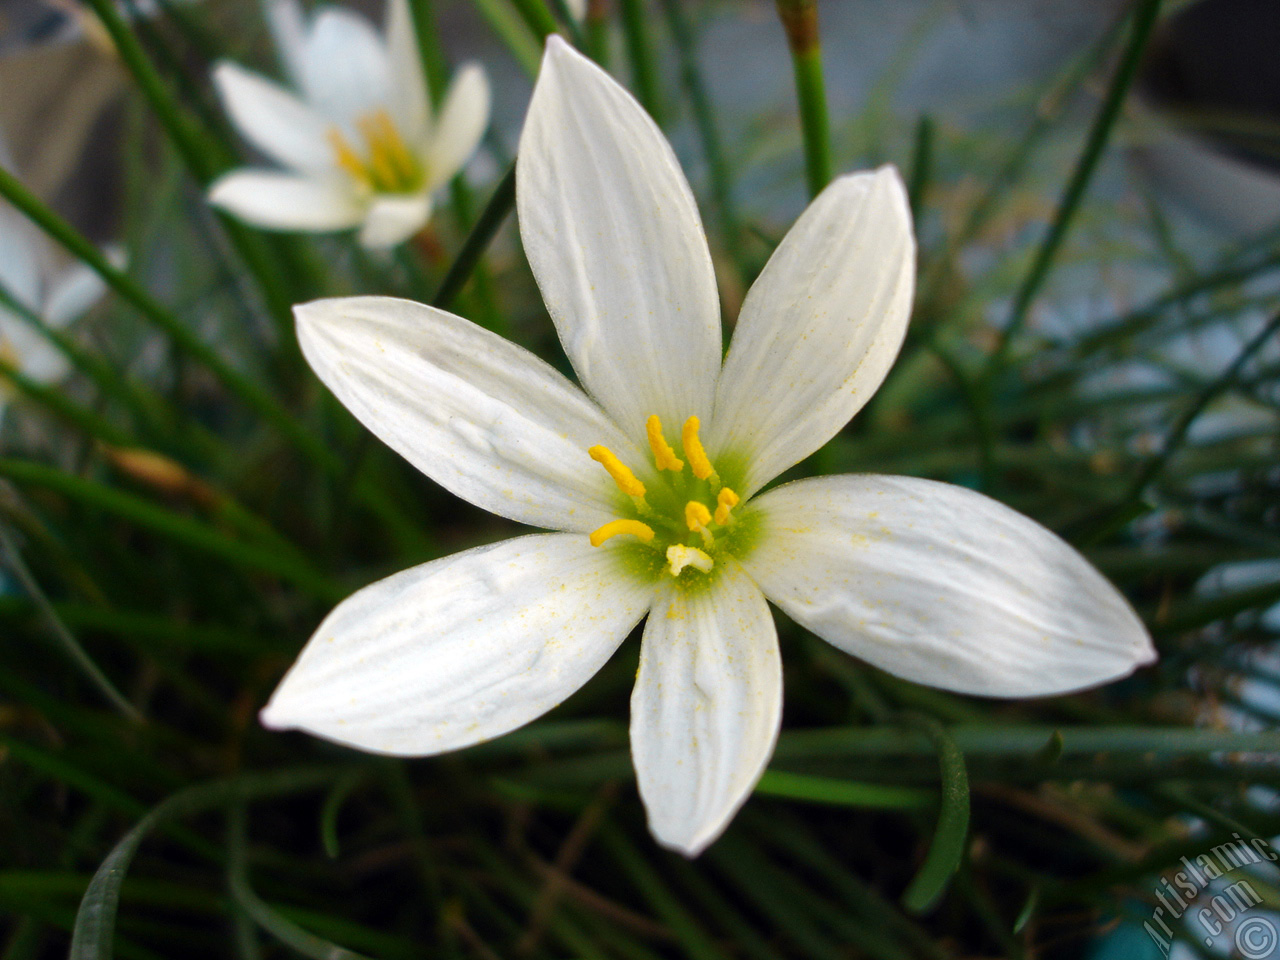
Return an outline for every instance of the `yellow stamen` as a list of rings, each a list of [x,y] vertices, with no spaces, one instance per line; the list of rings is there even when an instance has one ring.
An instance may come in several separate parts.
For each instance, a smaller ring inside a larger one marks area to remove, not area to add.
[[[328,132],[328,140],[334,151],[339,166],[360,182],[368,184],[370,180],[370,175],[363,162],[349,144],[338,127],[331,127]]]
[[[709,573],[714,565],[713,559],[703,551],[695,547],[691,547],[680,544],[674,544],[667,548],[666,555],[672,575],[677,577],[685,567],[691,566],[704,573]]]
[[[378,111],[360,118],[357,123],[369,147],[369,155],[368,164],[371,170],[376,184],[384,189],[391,189],[399,182],[399,178],[392,149],[385,141],[382,121],[383,111]]]
[[[418,164],[399,132],[389,113],[383,108],[370,115],[366,132],[372,153],[376,156],[381,155],[385,160],[386,166],[395,171],[393,185],[404,187],[412,183],[418,176]]]
[[[731,517],[730,510],[740,502],[738,495],[728,487],[722,487],[717,496],[717,508],[714,515],[715,522],[720,525],[727,524]]]
[[[689,531],[702,531],[712,519],[712,515],[709,509],[699,501],[689,501],[685,508],[685,518]]]
[[[647,525],[639,521],[628,519],[618,519],[605,524],[590,534],[589,541],[593,547],[598,547],[613,536],[630,534],[634,536],[644,543],[652,541],[655,535],[653,530]]]
[[[688,459],[694,476],[699,479],[706,479],[714,474],[714,470],[699,439],[698,433],[700,425],[699,418],[695,415],[688,418],[683,426],[682,435],[682,443],[685,455]]]
[[[629,468],[625,465],[607,448],[601,445],[597,445],[588,449],[588,453],[591,458],[602,465],[622,491],[631,497],[644,497],[646,490],[644,484],[636,478]]]
[[[646,429],[649,443],[654,455],[656,465],[659,470],[667,470],[677,472],[681,471],[684,465],[683,461],[677,458],[673,449],[665,440],[660,419],[657,415],[650,415],[646,422]]]

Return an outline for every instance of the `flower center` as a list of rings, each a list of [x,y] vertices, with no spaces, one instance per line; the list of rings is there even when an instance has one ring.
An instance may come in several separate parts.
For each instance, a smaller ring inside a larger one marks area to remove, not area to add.
[[[387,110],[379,109],[362,115],[355,123],[363,142],[363,151],[351,144],[338,127],[330,127],[328,138],[339,166],[358,182],[378,193],[411,193],[420,188],[426,177],[421,160],[409,149]]]
[[[605,524],[590,534],[591,545],[598,547],[615,537],[630,537],[663,560],[666,572],[679,579],[711,574],[717,557],[734,550],[737,520],[732,511],[740,502],[739,496],[721,480],[699,440],[700,419],[693,415],[685,421],[681,434],[682,460],[665,438],[659,417],[651,414],[646,421],[646,433],[660,482],[647,487],[612,451],[601,445],[591,447],[587,453],[608,472],[622,493],[630,500],[630,508],[623,511],[630,514]]]

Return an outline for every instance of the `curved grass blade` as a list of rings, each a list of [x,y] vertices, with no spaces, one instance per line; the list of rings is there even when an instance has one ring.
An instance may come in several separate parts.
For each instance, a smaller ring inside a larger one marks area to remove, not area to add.
[[[144,717],[131,702],[120,693],[89,655],[60,617],[23,559],[20,551],[7,531],[0,524],[0,559],[17,578],[26,594],[36,606],[48,624],[52,633],[72,661],[115,709],[132,723],[144,723]]]
[[[243,802],[235,802],[229,811],[228,850],[228,884],[233,899],[254,922],[277,939],[297,952],[314,960],[369,960],[367,956],[346,949],[311,933],[279,914],[257,896],[249,882],[246,857],[247,835],[245,808]]]
[[[914,913],[924,913],[935,905],[960,866],[965,850],[968,831],[970,807],[968,780],[963,754],[946,730],[934,719],[912,714],[906,719],[930,738],[938,751],[941,785],[941,802],[935,833],[924,863],[902,897],[903,906]]]
[[[338,771],[334,768],[308,768],[261,774],[248,774],[227,780],[194,786],[175,794],[151,810],[116,846],[98,868],[90,882],[78,910],[68,960],[109,960],[113,955],[113,937],[122,884],[132,860],[144,840],[159,827],[171,821],[233,802],[309,790],[331,781]]]

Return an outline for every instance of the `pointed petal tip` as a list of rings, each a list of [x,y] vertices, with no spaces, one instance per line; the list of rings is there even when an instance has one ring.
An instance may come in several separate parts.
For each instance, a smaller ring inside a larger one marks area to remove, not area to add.
[[[654,840],[661,846],[690,860],[696,859],[714,842],[718,839],[727,823],[713,830],[705,830],[691,835],[680,831],[670,831],[650,821],[649,828]]]
[[[259,722],[264,728],[275,731],[283,731],[293,729],[297,726],[280,707],[277,701],[277,695],[273,694],[271,700],[258,713]]]

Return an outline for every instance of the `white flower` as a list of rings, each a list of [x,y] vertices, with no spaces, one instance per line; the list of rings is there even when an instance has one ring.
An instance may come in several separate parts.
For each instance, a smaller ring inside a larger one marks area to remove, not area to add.
[[[52,329],[62,329],[86,313],[105,293],[105,284],[97,274],[84,264],[76,263],[61,271],[52,266],[52,252],[43,238],[23,215],[6,204],[0,203],[0,286],[22,307],[38,316]],[[71,370],[67,356],[21,316],[0,304],[0,358],[36,383],[52,384],[63,380]],[[0,416],[14,389],[0,377]],[[121,250],[110,250],[107,257],[118,264],[124,259]]]
[[[523,242],[548,308],[585,393],[532,354],[454,315],[409,302],[375,297],[321,301],[297,307],[300,343],[317,374],[372,431],[445,488],[493,512],[552,531],[474,549],[405,571],[355,593],[324,621],[261,715],[268,726],[301,728],[334,741],[385,754],[430,755],[494,738],[543,714],[591,677],[647,612],[631,720],[632,752],[651,829],[661,843],[693,856],[717,837],[757,782],[772,752],[780,723],[782,684],[777,638],[765,598],[835,646],[910,680],[979,695],[1036,696],[1079,689],[1119,678],[1153,657],[1149,638],[1128,604],[1085,560],[1052,533],[991,499],[958,487],[903,476],[847,475],[797,481],[755,496],[765,483],[830,440],[877,389],[901,345],[912,297],[915,248],[904,189],[892,168],[842,177],[824,191],[793,226],[749,293],[723,364],[718,303],[709,253],[692,195],[667,142],[635,101],[598,68],[552,36],[519,145],[517,200]]]
[[[257,226],[276,230],[333,231],[359,227],[362,246],[384,249],[403,242],[424,226],[432,211],[432,194],[448,183],[475,151],[489,119],[489,87],[481,67],[467,63],[456,72],[438,115],[432,116],[407,0],[390,0],[385,36],[380,36],[368,20],[340,8],[324,7],[307,23],[296,0],[273,0],[269,13],[275,39],[287,71],[301,98],[267,79],[226,61],[216,67],[213,78],[226,110],[245,138],[286,170],[249,168],[232,171],[210,187],[210,202]]]

